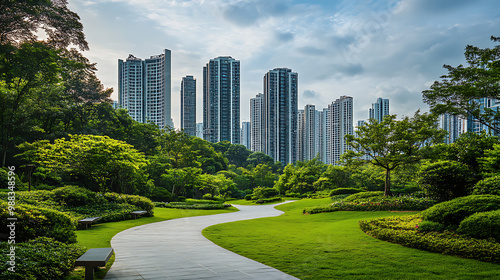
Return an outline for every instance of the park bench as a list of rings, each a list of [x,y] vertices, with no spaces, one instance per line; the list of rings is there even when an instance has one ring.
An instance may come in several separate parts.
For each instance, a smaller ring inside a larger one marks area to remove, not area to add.
[[[130,213],[133,217],[135,219],[138,217],[136,216],[140,216],[147,213],[147,211],[141,210],[139,211],[134,211]]]
[[[86,218],[79,220],[78,219],[78,223],[83,224],[85,225],[85,229],[87,229],[89,225],[91,225],[95,222],[101,219],[101,217],[89,217],[91,218]]]
[[[94,267],[100,267],[105,266],[108,261],[111,257],[113,253],[113,248],[94,248],[90,249],[75,261],[75,266],[85,266],[85,280],[94,280]]]

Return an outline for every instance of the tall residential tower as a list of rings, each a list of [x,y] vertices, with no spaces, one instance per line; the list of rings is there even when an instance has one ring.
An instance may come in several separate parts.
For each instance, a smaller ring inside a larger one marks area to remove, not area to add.
[[[120,107],[128,110],[130,116],[135,120],[143,123],[149,121],[157,124],[160,128],[173,127],[173,123],[171,117],[171,50],[165,49],[163,54],[152,56],[148,59],[143,60],[132,55],[130,55],[125,61],[121,60],[118,61],[118,100]]]
[[[236,60],[231,57],[218,57],[209,61],[203,69],[203,109],[204,139],[213,143],[226,140],[234,144],[240,144],[240,61]]]
[[[182,78],[181,85],[181,129],[187,134],[191,136],[196,136],[196,79],[193,78],[193,76],[187,76]]]

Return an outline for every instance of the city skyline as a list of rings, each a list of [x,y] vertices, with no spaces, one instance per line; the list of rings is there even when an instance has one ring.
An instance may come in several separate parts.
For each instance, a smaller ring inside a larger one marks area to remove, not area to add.
[[[138,57],[146,57],[165,48],[172,50],[172,92],[179,93],[181,78],[187,75],[202,77],[202,67],[209,58],[227,55],[237,57],[241,62],[241,121],[250,121],[249,100],[261,91],[263,76],[267,70],[279,67],[291,68],[301,76],[297,106],[302,109],[306,104],[315,104],[319,107],[328,104],[338,96],[347,95],[354,97],[354,120],[364,119],[372,101],[381,95],[392,100],[392,114],[411,115],[418,109],[429,110],[422,102],[421,91],[426,89],[445,72],[442,64],[457,65],[464,63],[463,51],[467,44],[491,48],[490,35],[498,36],[500,1],[417,1],[413,0],[381,1],[322,1],[276,0],[270,4],[264,0],[246,1],[227,0],[221,1],[166,1],[99,0],[93,1],[71,0],[69,5],[81,18],[90,48],[84,55],[97,64],[97,74],[105,86],[114,88],[113,99],[118,99],[116,60],[132,53]],[[176,128],[180,127],[180,95],[172,94],[172,115]],[[201,85],[197,87],[197,107],[202,108]],[[197,111],[197,123],[202,120],[201,110]]]

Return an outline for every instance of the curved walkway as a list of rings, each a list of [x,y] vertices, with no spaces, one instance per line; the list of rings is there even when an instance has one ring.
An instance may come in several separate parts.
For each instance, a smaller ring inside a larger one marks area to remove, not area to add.
[[[266,217],[278,216],[284,213],[273,208],[277,205],[251,206],[241,206],[236,206],[240,211],[236,212],[205,216],[190,217],[171,220],[139,226],[120,232],[112,239],[111,244],[115,251],[116,256],[114,264],[108,272],[105,279],[133,280],[138,279],[173,279],[177,280],[194,279],[235,280],[255,279],[264,280],[298,279],[278,270],[231,252],[216,245],[204,237],[201,233],[203,229],[209,226],[222,223]]]

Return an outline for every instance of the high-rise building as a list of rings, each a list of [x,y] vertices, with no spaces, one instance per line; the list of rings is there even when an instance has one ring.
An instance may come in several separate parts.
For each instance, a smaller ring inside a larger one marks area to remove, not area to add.
[[[378,98],[376,103],[372,103],[372,107],[369,111],[369,118],[377,120],[379,123],[383,120],[384,116],[389,115],[389,99],[386,99]]]
[[[196,136],[202,139],[203,139],[203,123],[197,123],[196,126]]]
[[[270,156],[276,161],[280,161],[284,164],[293,163],[297,160],[297,131],[298,127],[297,123],[298,119],[297,115],[298,105],[298,74],[287,68],[277,68],[267,72],[264,77],[264,102],[263,126],[264,152]]]
[[[327,155],[327,149],[328,145],[330,142],[329,125],[328,127],[329,121],[329,110],[328,108],[324,108],[323,110],[319,112],[319,133],[318,131],[319,139],[318,138],[319,146],[319,151],[320,159],[323,163],[327,163],[328,162]]]
[[[493,129],[484,124],[481,123],[470,114],[466,121],[467,125],[467,132],[479,133],[482,131],[489,133],[496,136],[500,136],[500,134],[495,132],[495,130],[498,130],[498,124],[490,124],[496,126],[496,129]],[[479,105],[479,109],[481,114],[485,114],[485,109],[489,109],[496,114],[500,109],[500,100],[496,99],[488,98],[479,98],[481,99],[476,99],[472,102],[477,102]]]
[[[171,50],[165,49],[163,54],[152,56],[148,59],[143,60],[131,55],[124,61],[118,59],[118,101],[120,107],[128,110],[130,116],[135,120],[142,123],[150,121],[156,124],[161,128],[169,127],[173,127],[173,123],[171,117]]]
[[[328,106],[329,112],[328,125],[330,141],[327,147],[327,164],[336,164],[340,159],[341,155],[350,149],[345,140],[345,135],[349,134],[352,135],[354,131],[353,126],[353,98],[348,96],[341,96],[341,97]]]
[[[439,125],[440,128],[447,131],[449,133],[448,134],[445,139],[445,143],[448,144],[455,142],[459,137],[461,134],[465,132],[466,128],[466,120],[462,117],[446,113],[440,116]]]
[[[264,152],[263,133],[263,93],[258,93],[255,98],[250,99],[250,107],[251,139],[251,151],[256,152]]]
[[[319,113],[315,109],[315,105],[306,105],[304,110],[298,110],[298,135],[299,135],[297,144],[298,148],[298,160],[303,161],[307,161],[311,160],[316,157],[320,150],[319,141],[320,136],[319,135],[320,126],[319,123]]]
[[[251,123],[249,122],[242,122],[241,131],[241,139],[240,143],[250,150],[251,146]]]
[[[193,78],[193,76],[187,76],[182,78],[181,85],[181,129],[187,134],[191,136],[196,136],[196,79]]]
[[[231,57],[218,57],[209,61],[203,69],[203,112],[204,134],[204,139],[213,143],[226,140],[234,144],[240,144],[240,61],[236,60]]]

